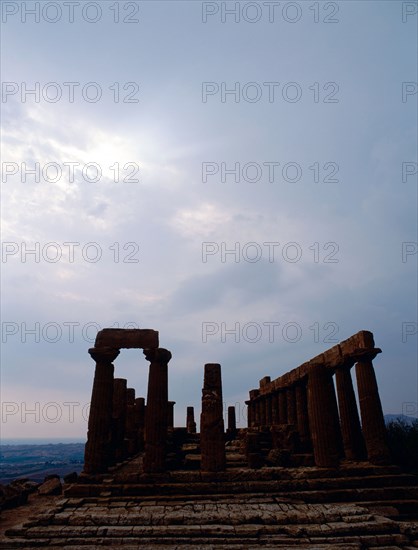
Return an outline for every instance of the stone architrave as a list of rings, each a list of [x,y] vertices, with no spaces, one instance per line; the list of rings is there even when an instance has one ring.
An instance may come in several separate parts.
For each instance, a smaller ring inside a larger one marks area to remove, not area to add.
[[[186,428],[188,433],[192,434],[196,433],[196,424],[194,414],[194,408],[193,406],[189,406],[187,407],[186,418]]]
[[[126,401],[127,379],[115,378],[114,381],[113,404],[112,423],[112,446],[114,462],[120,462],[124,457],[124,442],[125,434],[126,412]]]
[[[364,360],[356,364],[356,375],[363,433],[367,450],[368,458],[372,463],[379,464],[386,464],[390,462],[390,456],[387,444],[387,436],[381,403],[380,399],[373,365],[371,360]]]
[[[165,468],[167,437],[168,397],[168,363],[172,356],[170,352],[164,348],[144,349],[144,354],[147,360],[150,361],[145,425],[145,452],[143,464],[144,471],[150,473],[163,472]]]
[[[95,348],[108,347],[116,349],[127,348],[125,349],[136,348],[141,348],[145,349],[154,348],[158,348],[159,342],[159,332],[151,329],[132,329],[106,328],[99,331],[96,337],[95,344]]]
[[[222,387],[221,378],[221,368],[220,364],[205,364],[204,385],[202,392],[202,408],[200,425],[201,437],[201,470],[208,472],[216,472],[225,470],[226,465],[225,448],[225,439],[223,415]]]
[[[110,348],[90,348],[89,353],[96,362],[96,364],[89,415],[87,440],[85,448],[84,467],[84,472],[88,474],[93,474],[105,472],[113,460],[111,445],[112,441],[112,422],[114,367],[112,363],[119,354],[119,350]]]
[[[337,467],[339,463],[339,451],[337,442],[338,436],[334,414],[333,403],[335,399],[334,385],[332,379],[332,373],[328,371],[324,365],[317,364],[309,370],[308,379],[308,410],[315,464],[320,467]]]

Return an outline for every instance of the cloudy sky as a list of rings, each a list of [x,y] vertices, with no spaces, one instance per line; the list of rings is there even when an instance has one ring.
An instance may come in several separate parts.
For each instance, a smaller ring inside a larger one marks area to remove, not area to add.
[[[221,362],[226,405],[237,404],[241,427],[245,424],[244,400],[263,376],[277,377],[360,330],[371,330],[383,353],[374,360],[384,412],[417,415],[417,16],[416,3],[395,1],[287,2],[114,1],[81,2],[2,2],[2,298],[1,437],[84,437],[95,364],[87,353],[98,329],[109,326],[152,328],[160,331],[160,346],[171,350],[169,392],[176,405],[176,425],[184,425],[186,405],[194,405],[199,415],[204,363]],[[139,396],[146,395],[148,365],[140,350],[123,350],[115,362],[116,376],[126,377]]]

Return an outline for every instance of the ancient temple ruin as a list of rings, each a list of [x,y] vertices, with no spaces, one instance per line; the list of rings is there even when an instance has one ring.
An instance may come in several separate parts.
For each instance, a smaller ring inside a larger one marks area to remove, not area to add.
[[[104,329],[98,333],[94,348],[88,351],[96,362],[83,474],[64,488],[64,496],[54,506],[27,523],[8,530],[4,548],[99,548],[206,548],[224,550],[275,549],[368,550],[409,549],[418,546],[418,477],[403,473],[389,462],[383,415],[372,362],[378,353],[371,332],[362,331],[278,378],[263,377],[257,389],[250,389],[247,405],[248,427],[237,428],[235,407],[228,407],[226,426],[224,420],[221,364],[209,363],[204,366],[200,422],[197,427],[194,408],[189,406],[184,413],[184,427],[174,426],[174,401],[169,400],[167,372],[172,353],[159,346],[159,334],[153,330]],[[146,396],[137,396],[125,379],[115,377],[114,362],[122,348],[140,348],[150,365]],[[355,365],[358,399],[355,395],[351,373]]]
[[[374,464],[388,464],[390,460],[386,440],[385,424],[372,360],[382,351],[374,345],[373,333],[362,331],[274,380],[267,376],[260,381],[259,388],[250,390],[247,403],[248,428],[236,430],[235,407],[229,407],[227,431],[224,426],[221,369],[220,364],[205,364],[199,432],[197,435],[193,407],[188,407],[185,416],[186,428],[174,427],[174,402],[168,399],[168,365],[172,354],[159,346],[159,333],[149,329],[103,329],[98,333],[94,347],[88,351],[96,363],[86,446],[84,475],[103,474],[116,464],[141,452],[143,473],[160,473],[171,469],[194,468],[206,472],[220,472],[226,469],[225,442],[238,437],[250,468],[272,465],[309,466],[337,468],[342,460],[358,462],[367,461]],[[136,397],[134,388],[128,388],[126,380],[114,377],[113,361],[118,357],[121,348],[142,348],[146,360],[150,362],[146,403],[144,397]],[[355,365],[359,406],[358,411],[351,373]],[[195,455],[191,461],[182,448],[195,444]]]

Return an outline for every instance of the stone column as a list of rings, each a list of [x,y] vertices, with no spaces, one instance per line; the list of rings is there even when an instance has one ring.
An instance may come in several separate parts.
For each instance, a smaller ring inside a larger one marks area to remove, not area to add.
[[[336,380],[341,426],[342,437],[345,457],[349,460],[362,460],[366,459],[366,451],[360,423],[356,400],[350,370],[351,366],[342,366],[336,369]]]
[[[90,474],[105,472],[112,461],[112,452],[111,448],[112,434],[113,385],[114,367],[112,363],[119,354],[119,350],[110,348],[102,347],[104,348],[93,348],[89,349],[89,353],[96,362],[96,366],[91,399],[88,426],[87,442],[85,447],[84,468],[84,472]]]
[[[259,403],[260,417],[260,426],[266,426],[266,399],[264,395],[260,395],[258,399]]]
[[[114,462],[120,462],[124,457],[124,442],[125,434],[126,412],[126,395],[127,383],[126,379],[116,378],[114,381],[113,404],[112,425],[112,446]]]
[[[124,442],[125,448],[125,456],[128,457],[132,456],[136,450],[136,440],[135,413],[135,388],[127,388],[126,393],[126,410],[125,433],[125,438]]]
[[[266,410],[266,424],[269,428],[272,424],[272,394],[268,394],[265,396]]]
[[[272,425],[278,425],[279,423],[279,419],[278,398],[278,394],[274,392],[271,396],[272,410]]]
[[[143,397],[135,398],[135,426],[137,437],[137,443],[136,445],[137,451],[142,452],[144,449],[144,441],[145,419],[145,400]]]
[[[247,427],[249,428],[253,426],[252,408],[252,404],[250,400],[245,401],[245,403],[247,406]]]
[[[278,394],[278,402],[279,416],[279,420],[280,424],[287,424],[288,420],[287,413],[287,403],[286,390],[280,390]]]
[[[257,409],[257,405],[256,398],[259,394],[261,390],[250,390],[250,400],[248,406],[248,428],[255,428],[259,426],[259,418]]]
[[[173,401],[168,401],[168,409],[167,426],[169,429],[173,429],[174,427],[174,408],[175,402]]]
[[[335,393],[332,379],[332,375],[324,365],[315,365],[310,368],[308,376],[308,410],[315,464],[320,467],[337,467],[339,462],[339,453],[337,443],[338,435],[336,429],[336,423],[333,412],[333,402],[335,399]]]
[[[310,444],[309,419],[308,415],[307,394],[306,383],[302,381],[295,386],[296,409],[297,426],[299,437],[300,442],[303,449],[309,448]]]
[[[228,409],[228,426],[227,430],[230,435],[235,435],[237,430],[236,425],[236,413],[235,406],[229,406]]]
[[[221,366],[218,364],[205,364],[204,386],[202,392],[202,408],[200,425],[201,437],[201,470],[209,472],[223,471],[226,467],[225,448],[225,440],[223,414],[222,387],[221,378]]]
[[[187,432],[191,434],[195,434],[196,432],[196,424],[194,414],[194,407],[192,406],[188,406],[187,409],[186,424]]]
[[[287,423],[296,426],[297,422],[296,413],[296,404],[295,391],[294,387],[288,387],[286,390],[287,415]]]
[[[377,464],[386,464],[390,462],[390,457],[387,445],[387,437],[385,423],[374,370],[373,365],[371,360],[364,360],[356,364],[356,374],[359,400],[362,423],[362,428],[366,445],[368,457],[371,462]]]
[[[145,453],[143,465],[144,471],[149,473],[162,472],[165,470],[166,447],[167,439],[168,381],[168,363],[172,356],[170,352],[163,348],[156,348],[154,349],[148,349],[143,352],[146,358],[150,362],[148,384],[147,405],[145,423]]]

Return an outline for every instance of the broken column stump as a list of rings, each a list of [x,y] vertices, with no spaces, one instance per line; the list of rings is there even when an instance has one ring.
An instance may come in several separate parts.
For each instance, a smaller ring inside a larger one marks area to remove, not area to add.
[[[201,435],[201,471],[216,472],[225,470],[226,465],[225,442],[222,393],[221,370],[220,364],[205,364],[204,385],[202,392],[202,407],[200,427]]]

